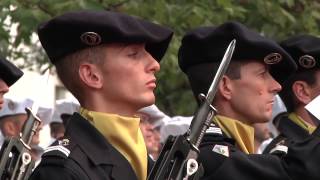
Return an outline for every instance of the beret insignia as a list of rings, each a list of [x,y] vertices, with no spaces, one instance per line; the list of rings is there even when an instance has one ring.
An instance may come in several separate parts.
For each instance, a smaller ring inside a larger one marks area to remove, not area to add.
[[[278,53],[271,53],[264,58],[264,62],[269,65],[276,64],[278,64],[282,59],[282,55]]]
[[[85,44],[91,46],[95,46],[100,44],[101,42],[101,36],[98,34],[94,32],[87,32],[83,33],[80,37],[81,41]]]
[[[299,58],[299,62],[300,66],[305,67],[303,68],[309,69],[315,67],[316,63],[316,62],[313,56],[308,55],[304,55]]]

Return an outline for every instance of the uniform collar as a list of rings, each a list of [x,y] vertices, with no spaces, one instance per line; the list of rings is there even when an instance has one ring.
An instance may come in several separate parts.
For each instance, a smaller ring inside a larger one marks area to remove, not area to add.
[[[106,154],[115,154],[111,151],[114,151],[118,153],[115,153],[120,155],[103,136],[103,135],[99,133],[97,129],[96,129],[85,119],[79,114],[78,113],[74,113],[69,122],[66,129],[66,135],[70,137],[72,141],[77,141],[74,143],[78,144],[85,153],[92,161],[95,165],[104,164],[117,164],[117,161],[113,159],[114,158],[110,156],[106,156]]]
[[[288,116],[285,116],[279,120],[278,131],[279,129],[280,133],[284,135],[285,137],[290,138],[297,140],[301,140],[309,136],[309,135],[308,131],[307,131],[298,125],[288,118]]]

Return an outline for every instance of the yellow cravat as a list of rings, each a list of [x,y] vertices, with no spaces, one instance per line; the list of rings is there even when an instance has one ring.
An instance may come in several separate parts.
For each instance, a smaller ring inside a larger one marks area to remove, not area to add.
[[[301,117],[296,114],[296,113],[293,112],[289,114],[288,118],[298,125],[299,126],[309,132],[309,134],[313,133],[313,132],[316,128],[316,127],[303,120]]]
[[[146,180],[147,176],[147,152],[143,136],[140,130],[139,126],[140,120],[139,118],[125,117],[114,114],[108,114],[99,112],[89,111],[81,107],[80,113],[83,117],[87,118],[100,133],[102,133],[107,140],[126,158],[133,168],[139,180]]]
[[[240,149],[245,153],[250,154],[254,153],[254,128],[239,121],[223,116],[218,115],[213,118],[214,123],[216,123],[229,138],[233,138],[236,142]]]

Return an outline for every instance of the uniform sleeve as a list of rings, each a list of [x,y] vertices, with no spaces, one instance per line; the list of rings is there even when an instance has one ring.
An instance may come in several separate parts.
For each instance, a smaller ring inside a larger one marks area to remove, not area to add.
[[[318,126],[318,129],[314,134],[302,141],[296,142],[291,142],[288,146],[288,151],[286,155],[280,157],[275,155],[267,154],[246,154],[240,151],[233,146],[225,142],[220,139],[219,143],[213,139],[211,139],[203,144],[200,149],[200,162],[202,162],[205,172],[203,179],[207,180],[212,179],[217,180],[221,179],[226,180],[288,180],[320,180],[320,174],[319,168],[320,160],[320,129]],[[227,150],[220,147],[228,147],[228,153],[220,150],[222,149]]]
[[[35,170],[30,177],[29,180],[79,180],[82,178],[77,177],[73,172],[68,169],[62,167],[46,166],[42,166],[44,167],[39,167],[35,169]]]
[[[200,154],[199,159],[202,164],[204,169],[204,173],[203,180],[242,180],[293,180],[289,175],[289,171],[288,167],[287,162],[274,155],[263,155],[253,154],[249,155],[242,152],[237,149],[231,144],[225,142],[221,142],[217,143],[211,139],[208,141],[202,144],[200,150]]]
[[[87,176],[84,174],[76,163],[70,159],[60,156],[51,156],[47,155],[42,157],[42,159],[40,163],[35,169],[32,173],[29,179],[30,180],[88,180]]]
[[[295,177],[294,180],[298,180],[302,179],[309,180],[319,180],[320,178],[320,172],[319,168],[320,162],[320,136],[315,134],[314,134],[302,141],[298,142],[291,143],[288,147],[288,151],[287,155],[283,157],[283,159],[288,166],[288,168],[293,177]],[[319,130],[316,131],[320,132]]]

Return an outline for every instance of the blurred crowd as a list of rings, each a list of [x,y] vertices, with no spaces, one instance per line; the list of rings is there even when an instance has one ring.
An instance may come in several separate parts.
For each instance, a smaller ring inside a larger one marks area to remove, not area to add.
[[[33,156],[34,160],[39,160],[45,148],[51,145],[55,140],[63,138],[65,130],[65,126],[68,122],[68,118],[75,112],[79,112],[79,103],[73,99],[57,99],[54,107],[46,107],[37,105],[35,101],[29,98],[21,99],[5,98],[3,107],[0,111],[0,115],[1,145],[3,142],[4,138],[18,137],[28,117],[25,109],[34,107],[34,105],[38,106],[37,115],[40,119],[42,123],[37,129],[36,133],[33,137],[31,144]],[[175,116],[171,117],[164,113],[155,104],[141,109],[136,114],[140,119],[140,128],[144,138],[148,154],[153,160],[157,159],[162,147],[169,135],[175,136],[184,134],[188,129],[192,120],[193,116]],[[254,123],[255,135],[255,152],[261,154],[264,148],[278,133],[273,124],[269,123]],[[279,97],[277,95],[274,107],[274,119],[280,114],[286,111],[285,107]],[[273,123],[275,121],[269,121]]]

